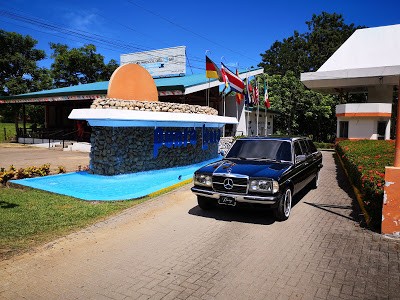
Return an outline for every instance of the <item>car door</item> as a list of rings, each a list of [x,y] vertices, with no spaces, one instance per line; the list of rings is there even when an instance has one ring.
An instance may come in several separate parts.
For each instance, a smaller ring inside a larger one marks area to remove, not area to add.
[[[319,171],[322,166],[322,156],[321,152],[317,150],[317,149],[313,143],[310,139],[305,140],[308,144],[309,148],[311,152],[312,160],[312,173],[315,174]]]
[[[305,176],[305,184],[303,185],[307,185],[314,177],[315,171],[314,157],[308,143],[306,139],[300,139],[299,142],[301,146],[303,154],[304,155],[306,156],[306,159],[304,163],[305,165],[304,171],[306,175]]]
[[[307,171],[307,159],[305,155],[303,153],[299,140],[295,140],[293,143],[294,158],[294,165],[292,181],[294,185],[294,194],[295,194],[301,190],[307,183],[308,174]]]

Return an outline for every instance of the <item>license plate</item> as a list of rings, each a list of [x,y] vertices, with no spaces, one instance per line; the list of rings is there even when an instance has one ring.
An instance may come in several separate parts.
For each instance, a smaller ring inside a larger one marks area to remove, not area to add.
[[[230,197],[220,197],[220,200],[219,198],[218,203],[224,205],[235,206],[236,204],[236,200],[234,198]]]

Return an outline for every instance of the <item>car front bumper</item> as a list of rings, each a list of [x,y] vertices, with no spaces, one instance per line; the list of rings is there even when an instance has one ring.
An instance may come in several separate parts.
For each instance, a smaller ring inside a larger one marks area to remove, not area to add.
[[[195,186],[190,189],[196,195],[219,200],[218,199],[222,197],[229,197],[233,198],[238,202],[269,205],[273,205],[277,204],[280,198],[280,194],[260,196],[244,194],[231,194],[218,192],[211,190],[203,189],[197,186]]]

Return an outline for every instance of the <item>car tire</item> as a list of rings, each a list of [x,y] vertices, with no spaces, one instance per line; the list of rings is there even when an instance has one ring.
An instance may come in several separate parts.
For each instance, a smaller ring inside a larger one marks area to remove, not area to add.
[[[198,205],[201,209],[206,210],[210,210],[216,207],[217,204],[215,200],[205,197],[201,196],[197,196]]]
[[[290,215],[292,204],[292,190],[288,187],[287,187],[282,194],[277,207],[274,212],[275,218],[278,221],[284,221],[288,219]]]
[[[313,189],[317,189],[319,185],[319,174],[320,172],[318,171],[315,176],[316,177],[312,180],[311,184],[311,188]]]

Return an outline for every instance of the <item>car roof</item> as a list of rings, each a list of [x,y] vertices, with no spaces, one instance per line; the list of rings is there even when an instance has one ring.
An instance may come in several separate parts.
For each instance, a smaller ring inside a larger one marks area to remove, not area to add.
[[[292,141],[300,139],[310,139],[306,137],[296,136],[255,136],[253,137],[248,137],[240,138],[240,140],[277,140],[288,141]]]

